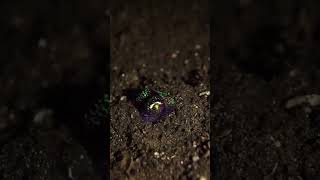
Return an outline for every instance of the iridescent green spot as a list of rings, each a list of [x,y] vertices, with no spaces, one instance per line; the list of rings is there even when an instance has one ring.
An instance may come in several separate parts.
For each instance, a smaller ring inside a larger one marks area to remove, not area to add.
[[[103,98],[103,103],[102,110],[106,113],[110,112],[109,111],[109,97],[106,93]]]
[[[175,105],[176,103],[175,98],[170,98],[169,102],[167,103],[170,105]]]
[[[146,98],[150,95],[150,90],[146,87],[139,95],[136,100],[139,101],[141,101]]]
[[[160,96],[163,97],[169,96],[169,93],[161,91],[157,91]]]

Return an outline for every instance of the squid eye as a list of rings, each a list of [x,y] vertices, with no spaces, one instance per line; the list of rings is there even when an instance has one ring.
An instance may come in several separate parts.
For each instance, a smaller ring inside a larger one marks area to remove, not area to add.
[[[158,112],[158,114],[161,110],[161,106],[163,106],[163,103],[158,101],[153,103],[148,107],[149,109],[150,110],[156,112]]]

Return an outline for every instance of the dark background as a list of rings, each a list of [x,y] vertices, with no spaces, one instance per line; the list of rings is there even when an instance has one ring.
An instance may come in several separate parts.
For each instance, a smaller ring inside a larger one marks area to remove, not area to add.
[[[319,13],[317,9],[320,1],[285,1],[244,0],[244,1],[212,2],[211,26],[211,38],[213,58],[211,79],[214,93],[212,98],[211,115],[211,124],[212,160],[213,176],[217,179],[263,179],[267,180],[272,179],[309,180],[320,179],[319,122],[319,110],[317,98],[310,98],[317,103],[311,104],[306,100],[298,103],[296,97],[304,97],[311,94],[319,94],[320,87],[319,82],[320,78],[319,63]],[[293,108],[285,108],[288,100],[293,100],[298,104]]]
[[[84,114],[108,91],[106,80],[109,79],[106,75],[109,43],[107,37],[109,28],[107,18],[106,3],[101,1],[33,1],[0,1],[0,122],[0,179],[30,179],[34,180],[47,179],[59,180],[68,179],[100,179],[106,176],[106,163],[107,153],[106,148],[106,127],[92,127],[87,125],[91,122],[84,118]]]

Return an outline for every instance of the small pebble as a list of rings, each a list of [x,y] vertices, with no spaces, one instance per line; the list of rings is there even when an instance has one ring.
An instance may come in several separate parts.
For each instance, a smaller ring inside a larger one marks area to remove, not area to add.
[[[159,158],[160,154],[158,152],[154,152],[155,157],[158,158]]]
[[[298,73],[298,70],[296,69],[292,69],[289,73],[290,78],[291,77],[295,77]]]
[[[195,57],[198,57],[199,55],[198,51],[197,53],[196,51],[194,54]]]
[[[135,75],[135,76],[132,77],[133,82],[134,81],[138,81],[139,79],[139,77]]]
[[[276,171],[278,167],[278,162],[276,162],[274,166],[270,175],[273,175]]]
[[[10,113],[9,116],[10,121],[11,120],[15,119],[15,114],[14,113]]]
[[[206,95],[204,96],[209,96],[210,95],[210,91],[206,91],[199,93],[199,95],[200,97]]]
[[[193,162],[196,162],[200,159],[199,156],[196,155],[192,157]]]
[[[39,110],[35,115],[33,119],[33,122],[37,124],[40,124],[47,120],[52,116],[53,112],[51,109],[41,109],[43,110]]]
[[[81,154],[80,157],[80,159],[84,159],[84,155]]]
[[[288,109],[292,108],[296,106],[301,105],[305,103],[309,104],[311,106],[315,106],[320,105],[320,95],[316,94],[309,94],[311,95],[307,95],[299,96],[295,97],[287,101],[286,105],[284,106]]]
[[[197,44],[195,46],[196,51],[197,50],[201,49],[201,45]]]
[[[196,148],[197,146],[196,142],[194,140],[193,142],[193,147]]]
[[[38,43],[38,47],[41,48],[45,48],[47,46],[47,42],[46,39],[40,38],[42,39],[39,39]]]
[[[278,149],[281,145],[280,140],[279,142],[278,140],[274,142],[274,144]]]
[[[175,59],[177,56],[177,54],[176,53],[172,53],[171,58]]]
[[[72,167],[69,167],[68,170],[68,177],[71,179],[75,178],[73,176],[72,170]]]
[[[115,71],[117,71],[119,68],[116,66],[114,66],[113,69]]]
[[[122,101],[126,99],[126,96],[121,96],[120,101]]]
[[[210,155],[210,151],[209,150],[202,156],[205,158],[209,157]],[[209,145],[210,145],[210,144],[209,143]],[[209,148],[210,148],[210,147],[209,146]]]
[[[200,180],[207,180],[207,178],[203,176],[202,177],[201,175]]]

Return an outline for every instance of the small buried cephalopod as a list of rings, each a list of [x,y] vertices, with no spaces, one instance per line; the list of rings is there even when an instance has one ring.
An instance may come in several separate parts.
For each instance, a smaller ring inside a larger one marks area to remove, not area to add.
[[[142,118],[145,122],[149,122],[156,123],[170,114],[175,110],[175,98],[170,96],[169,93],[160,91],[146,87],[142,90],[136,90],[135,93],[131,94],[131,98],[130,98],[133,104],[138,110]]]

